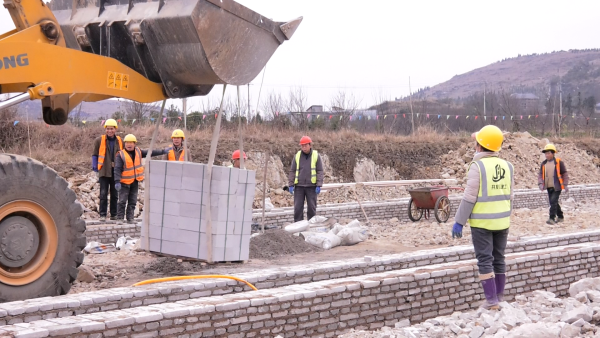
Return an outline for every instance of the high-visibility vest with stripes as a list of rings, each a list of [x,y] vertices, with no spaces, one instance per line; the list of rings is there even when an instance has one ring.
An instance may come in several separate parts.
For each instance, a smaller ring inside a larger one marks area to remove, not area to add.
[[[564,190],[564,183],[560,169],[560,160],[559,158],[555,158],[555,166],[558,179],[560,184],[561,190]],[[542,165],[542,176],[544,184],[545,184],[546,169],[545,170],[546,164]]]
[[[512,179],[514,171],[513,165],[505,160],[494,157],[488,157],[471,163],[471,165],[477,165],[480,173],[480,184],[478,197],[470,217],[469,222],[471,227],[480,228],[493,231],[496,230],[503,230],[509,228],[512,208],[510,197],[512,188]]]
[[[121,179],[121,184],[132,184],[136,180],[141,182],[144,178],[144,167],[142,164],[142,154],[140,149],[137,146],[135,149],[136,156],[135,157],[135,161],[133,160],[126,150],[121,150],[119,153],[124,163],[124,166]]]
[[[106,135],[102,135],[99,149],[98,162],[98,170],[101,170],[103,166],[105,159],[106,155],[107,143],[107,137]],[[123,144],[121,138],[118,136],[116,136],[118,142],[119,150],[123,149]]]
[[[175,155],[175,151],[173,147],[170,147],[168,153],[168,161],[184,161],[185,159],[185,157],[184,150],[182,150],[180,155],[178,159],[177,159]]]
[[[311,165],[311,181],[314,185],[315,184],[317,183],[317,179],[316,166],[318,159],[318,153],[316,150],[312,150]],[[294,184],[298,184],[298,180],[300,168],[299,169],[300,158],[302,151],[300,151],[296,154],[295,158],[296,164],[296,172]]]

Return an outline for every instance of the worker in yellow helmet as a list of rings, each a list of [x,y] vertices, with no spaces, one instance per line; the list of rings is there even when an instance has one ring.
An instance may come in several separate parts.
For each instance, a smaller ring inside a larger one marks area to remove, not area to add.
[[[119,197],[117,213],[117,224],[121,224],[126,214],[127,223],[134,224],[134,212],[137,201],[139,182],[143,181],[144,177],[144,167],[141,160],[147,155],[147,150],[141,150],[137,145],[137,138],[132,134],[127,134],[124,139],[124,149],[119,152],[116,157],[114,175],[115,173],[115,188],[119,193]],[[153,150],[151,156],[158,156],[166,154],[163,148],[162,150]]]
[[[172,146],[166,149],[166,153],[163,157],[163,160],[174,161],[185,161],[185,152],[183,144],[185,141],[185,137],[184,133],[181,129],[177,129],[173,131],[171,136],[172,140]],[[188,161],[192,161],[191,154],[188,154]]]
[[[545,222],[550,225],[564,221],[564,215],[559,203],[559,199],[561,192],[568,192],[569,177],[565,163],[559,158],[554,155],[558,152],[554,144],[547,144],[542,151],[545,155],[546,159],[541,164],[538,176],[538,183],[540,190],[546,189],[548,193],[550,206],[549,213],[549,219]]]
[[[505,251],[509,230],[512,207],[514,180],[514,168],[512,164],[498,157],[503,143],[503,133],[497,126],[487,125],[473,135],[476,141],[475,146],[476,152],[470,166],[467,176],[467,184],[462,200],[455,216],[455,223],[452,230],[452,237],[462,238],[462,229],[468,219],[471,229],[471,233],[475,254],[478,261],[479,278],[482,285],[486,300],[482,307],[489,309],[499,309],[498,303],[503,300],[504,290],[506,279]]]
[[[117,122],[113,119],[107,119],[104,124],[105,134],[97,138],[94,143],[94,147],[92,157],[92,169],[97,175],[100,186],[100,195],[99,212],[101,221],[105,221],[107,217],[108,205],[108,196],[110,191],[110,220],[116,220],[117,212],[118,193],[115,188],[114,173],[115,156],[123,147],[123,143],[120,137],[115,134],[118,128]]]

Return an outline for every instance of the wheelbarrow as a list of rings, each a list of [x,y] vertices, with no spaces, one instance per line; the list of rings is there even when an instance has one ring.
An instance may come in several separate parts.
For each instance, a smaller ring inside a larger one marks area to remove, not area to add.
[[[451,204],[448,195],[449,189],[453,189],[462,190],[462,188],[441,186],[433,186],[429,187],[425,187],[408,190],[411,197],[408,208],[408,216],[411,221],[415,222],[420,220],[425,214],[425,219],[429,219],[431,210],[433,210],[436,220],[440,223],[445,223],[449,219],[451,212]]]

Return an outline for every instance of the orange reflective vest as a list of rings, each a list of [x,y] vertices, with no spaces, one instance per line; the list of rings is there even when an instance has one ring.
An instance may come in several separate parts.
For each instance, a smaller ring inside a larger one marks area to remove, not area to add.
[[[168,153],[168,161],[184,161],[185,157],[184,150],[182,150],[180,155],[178,160],[177,158],[176,160],[175,152],[176,151],[172,148],[171,147]]]
[[[136,180],[141,182],[144,178],[144,168],[142,164],[142,154],[140,149],[137,146],[135,149],[136,157],[134,162],[131,157],[126,150],[121,150],[119,153],[124,163],[124,166],[121,179],[121,184],[132,184]]]
[[[107,144],[107,137],[106,135],[102,135],[99,149],[98,164],[98,170],[101,170],[103,166],[106,154]],[[119,151],[123,148],[123,144],[121,138],[118,136],[116,136],[118,143],[119,147]],[[114,163],[113,161],[113,165],[114,167]]]
[[[561,190],[565,190],[563,180],[560,170],[560,160],[559,158],[555,158],[555,166],[558,179],[560,184]],[[545,181],[545,165],[542,165],[542,177],[544,183]]]

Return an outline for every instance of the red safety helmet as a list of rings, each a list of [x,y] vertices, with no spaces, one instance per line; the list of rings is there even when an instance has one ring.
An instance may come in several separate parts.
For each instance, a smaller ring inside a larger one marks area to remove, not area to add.
[[[301,145],[308,144],[312,143],[312,141],[310,137],[308,136],[303,136],[301,139],[299,144]]]
[[[235,150],[237,151],[234,151],[232,155],[232,159],[235,160],[240,159],[240,150]],[[246,156],[245,151],[243,155],[245,160],[246,158],[247,160],[247,154]]]

